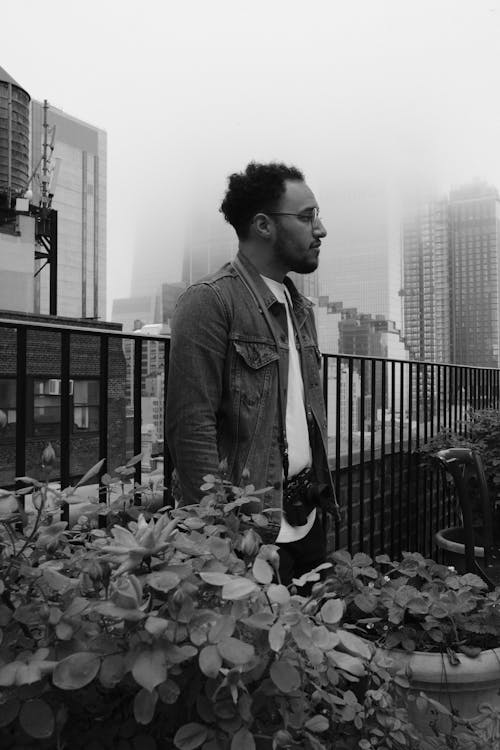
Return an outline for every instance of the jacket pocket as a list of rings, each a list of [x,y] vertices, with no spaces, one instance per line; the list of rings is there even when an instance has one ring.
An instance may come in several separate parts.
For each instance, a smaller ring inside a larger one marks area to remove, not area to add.
[[[279,356],[274,346],[269,343],[255,340],[245,340],[239,337],[232,340],[232,345],[234,349],[234,355],[231,379],[232,388],[239,394],[242,403],[248,406],[255,406],[269,392],[273,370],[276,366]]]

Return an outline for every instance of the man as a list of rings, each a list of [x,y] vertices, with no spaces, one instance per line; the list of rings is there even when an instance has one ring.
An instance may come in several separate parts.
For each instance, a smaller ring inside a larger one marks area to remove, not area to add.
[[[318,347],[312,304],[300,294],[287,276],[287,272],[310,273],[317,269],[321,243],[326,234],[315,197],[298,169],[278,163],[260,164],[251,162],[243,173],[232,174],[220,211],[237,232],[240,249],[235,260],[190,287],[180,299],[173,319],[167,403],[167,439],[183,493],[183,504],[198,503],[203,475],[216,473],[221,459],[227,459],[228,478],[238,486],[243,474],[258,488],[271,487],[262,499],[265,507],[284,507],[277,542],[280,552],[280,578],[285,584],[323,562],[326,549],[321,509],[337,510],[327,458],[326,419],[319,373],[321,358]]]

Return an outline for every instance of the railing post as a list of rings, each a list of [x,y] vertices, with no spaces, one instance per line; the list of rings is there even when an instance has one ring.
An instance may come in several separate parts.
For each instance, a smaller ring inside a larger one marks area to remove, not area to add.
[[[60,479],[61,489],[68,487],[70,483],[70,441],[71,419],[70,388],[70,333],[63,330],[61,332],[61,381],[60,414],[61,423],[60,430]],[[64,503],[61,510],[61,519],[69,523],[69,505]]]

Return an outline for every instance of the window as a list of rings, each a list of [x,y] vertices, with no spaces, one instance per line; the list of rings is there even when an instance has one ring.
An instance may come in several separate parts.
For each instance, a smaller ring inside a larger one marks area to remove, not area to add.
[[[39,379],[35,378],[33,381],[33,435],[53,435],[59,433],[60,421],[60,381],[56,379]]]
[[[0,378],[0,436],[13,432],[16,421],[16,381],[14,378],[10,379],[6,378]]]
[[[99,380],[75,380],[73,390],[73,432],[78,433],[82,431],[98,431],[99,427]]]

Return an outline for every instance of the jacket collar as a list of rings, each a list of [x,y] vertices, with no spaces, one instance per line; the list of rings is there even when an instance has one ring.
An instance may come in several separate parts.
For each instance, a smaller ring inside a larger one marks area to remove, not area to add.
[[[263,280],[260,273],[247,257],[240,251],[237,255],[238,261],[242,264],[265,304],[268,309],[278,301]],[[295,313],[298,319],[313,307],[313,303],[298,291],[291,279],[287,276],[284,280],[285,285],[289,291]]]

